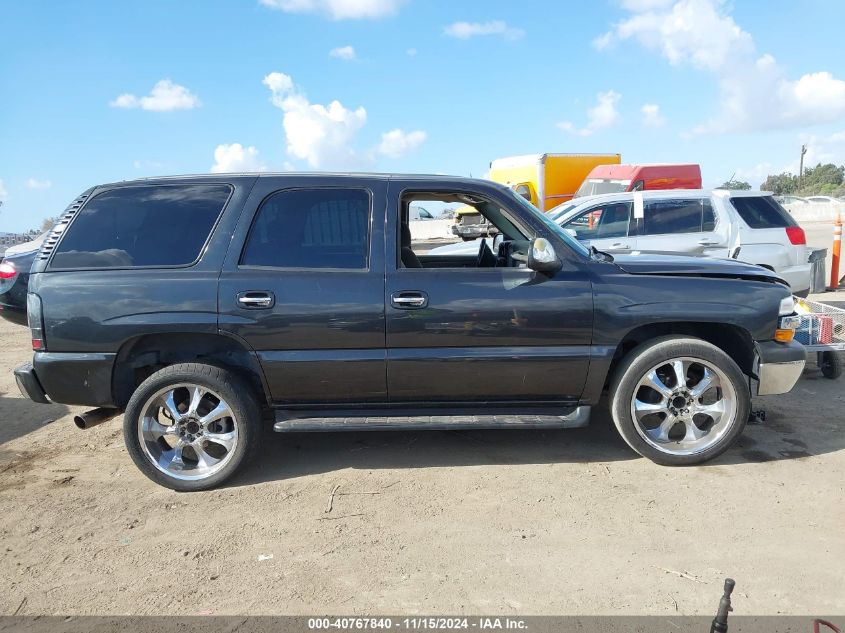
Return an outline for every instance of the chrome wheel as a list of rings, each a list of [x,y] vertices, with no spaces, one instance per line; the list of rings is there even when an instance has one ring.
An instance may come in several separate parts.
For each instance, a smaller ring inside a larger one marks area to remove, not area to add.
[[[723,371],[710,362],[690,357],[681,357],[665,361],[653,367],[642,376],[634,390],[631,405],[631,412],[637,432],[649,445],[662,452],[673,455],[692,455],[706,450],[720,440],[730,428],[737,414],[737,394],[730,380]]]
[[[223,468],[233,456],[238,440],[238,421],[227,403],[214,391],[199,385],[186,383],[166,387],[149,398],[142,409],[142,414],[137,426],[139,439],[143,453],[157,469],[174,478],[184,480],[199,480],[212,476]]]

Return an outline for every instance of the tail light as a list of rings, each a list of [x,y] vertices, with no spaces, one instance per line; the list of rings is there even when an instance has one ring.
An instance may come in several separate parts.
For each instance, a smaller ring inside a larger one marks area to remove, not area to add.
[[[794,245],[806,245],[806,238],[804,230],[798,226],[790,226],[785,228],[786,233],[790,241]]]
[[[17,270],[13,264],[9,262],[3,261],[0,265],[0,280],[6,280],[14,278],[17,274]]]
[[[35,351],[46,351],[46,342],[44,336],[42,305],[41,299],[37,294],[29,293],[27,296],[27,316],[28,322],[31,332],[32,349]]]

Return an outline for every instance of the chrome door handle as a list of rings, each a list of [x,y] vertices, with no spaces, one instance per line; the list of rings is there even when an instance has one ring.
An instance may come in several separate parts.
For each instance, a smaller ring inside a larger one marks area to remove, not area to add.
[[[698,241],[698,244],[704,246],[714,246],[718,245],[718,242],[710,240],[709,240],[705,238]]]
[[[248,291],[237,294],[237,300],[240,307],[251,309],[267,309],[273,307],[275,300],[274,293],[267,291]]]
[[[610,248],[612,248],[622,250],[630,250],[631,246],[627,244],[619,243],[615,243],[610,246]]]
[[[394,308],[403,309],[416,309],[426,307],[428,303],[428,298],[426,294],[422,292],[410,291],[404,291],[391,294],[391,304]]]

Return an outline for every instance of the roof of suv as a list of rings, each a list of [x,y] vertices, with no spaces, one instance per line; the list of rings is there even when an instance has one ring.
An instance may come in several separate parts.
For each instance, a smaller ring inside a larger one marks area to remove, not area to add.
[[[712,196],[725,197],[748,197],[771,196],[773,193],[757,190],[735,190],[713,189],[672,189],[668,190],[648,190],[633,192],[619,192],[599,194],[574,198],[565,204],[582,204],[588,202],[595,202],[625,200],[632,199],[635,194],[642,194],[644,200],[653,199],[680,197],[708,197]]]
[[[100,186],[110,186],[136,184],[142,183],[147,184],[158,182],[180,182],[196,180],[225,182],[235,178],[322,178],[388,180],[394,178],[409,179],[428,182],[460,182],[466,184],[481,184],[498,188],[508,188],[491,180],[450,175],[424,174],[374,173],[352,172],[311,172],[249,172],[192,174],[146,177],[109,183],[104,183]]]

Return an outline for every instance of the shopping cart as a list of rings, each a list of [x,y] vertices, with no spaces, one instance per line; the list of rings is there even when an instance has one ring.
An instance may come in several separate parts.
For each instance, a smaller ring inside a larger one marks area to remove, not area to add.
[[[819,366],[824,376],[830,379],[837,379],[842,374],[842,359],[840,354],[845,351],[845,310],[827,304],[795,297],[795,309],[801,320],[795,334],[795,339],[804,345],[808,353],[816,353]]]

